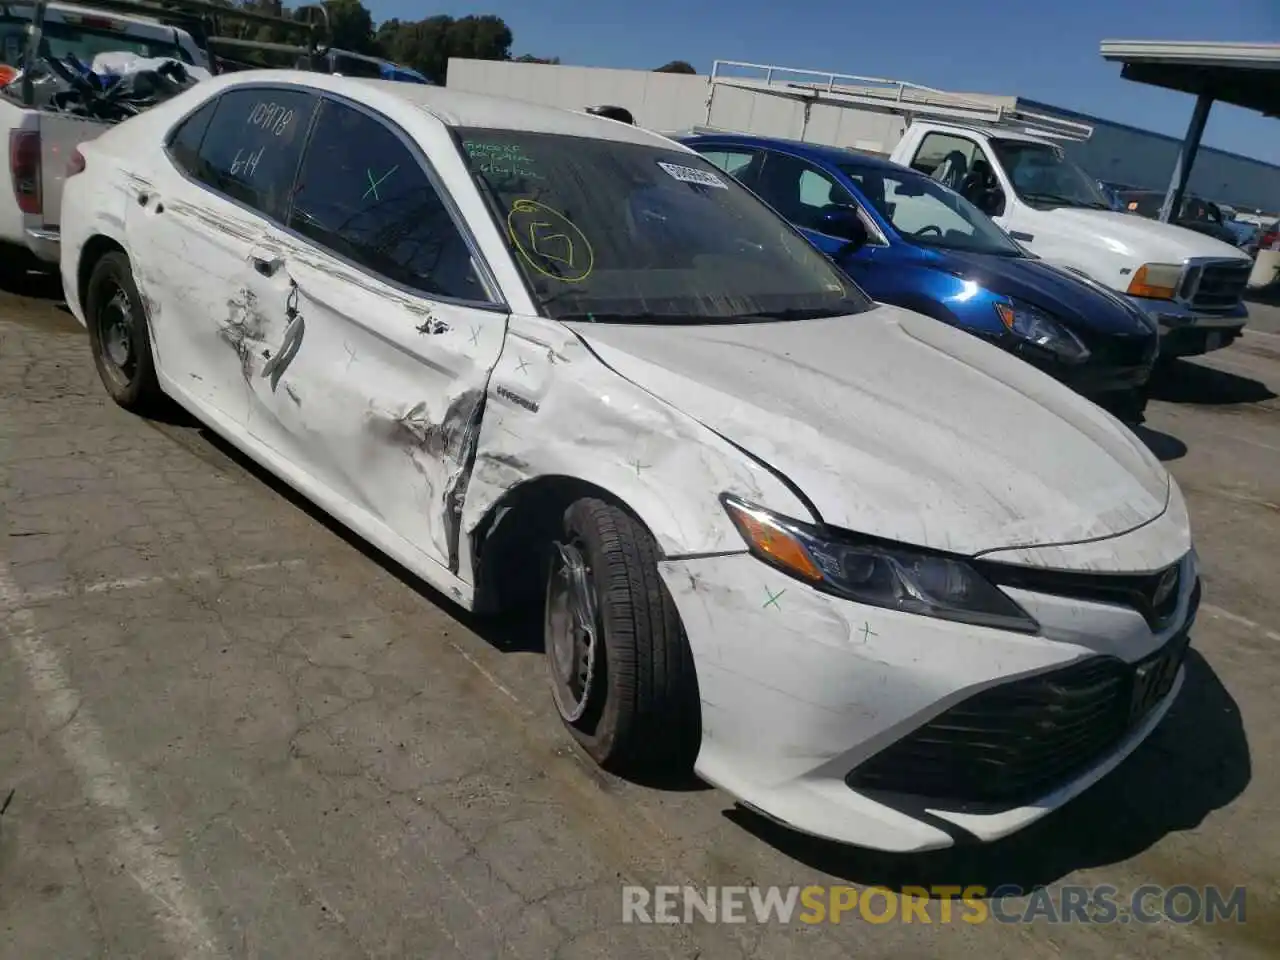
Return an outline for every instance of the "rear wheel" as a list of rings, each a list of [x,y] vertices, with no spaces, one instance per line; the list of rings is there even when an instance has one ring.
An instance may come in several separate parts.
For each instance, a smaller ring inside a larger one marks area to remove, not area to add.
[[[85,311],[90,344],[101,381],[117,404],[131,412],[143,413],[154,409],[164,400],[156,375],[142,300],[133,278],[129,261],[125,253],[114,251],[104,255],[94,267],[87,288]]]
[[[555,703],[565,725],[590,756],[605,768],[624,774],[647,772],[686,773],[691,769],[700,741],[699,703],[692,656],[677,610],[657,570],[657,547],[648,532],[624,510],[597,499],[580,499],[565,510],[562,538],[552,546],[547,583],[544,630],[547,663]]]

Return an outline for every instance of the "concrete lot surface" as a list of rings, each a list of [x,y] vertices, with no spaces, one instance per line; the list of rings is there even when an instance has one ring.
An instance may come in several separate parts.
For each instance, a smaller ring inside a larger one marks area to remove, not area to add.
[[[994,846],[915,858],[887,857],[799,838],[736,809],[724,794],[693,784],[641,787],[599,773],[570,748],[550,705],[539,656],[519,623],[477,628],[444,600],[359,546],[183,417],[148,423],[112,405],[97,382],[84,335],[46,284],[0,295],[0,799],[14,791],[0,822],[0,958],[68,960],[93,957],[430,958],[939,958],[1263,957],[1280,955],[1280,330],[1280,309],[1255,307],[1252,333],[1225,352],[1177,367],[1162,380],[1143,435],[1179,478],[1189,502],[1207,584],[1183,695],[1157,733],[1129,762],[1063,811]],[[1249,888],[1244,924],[1029,924],[946,922],[871,923],[854,912],[838,924],[623,925],[621,886],[702,885],[1036,885],[1111,884],[1123,896],[1144,884]]]

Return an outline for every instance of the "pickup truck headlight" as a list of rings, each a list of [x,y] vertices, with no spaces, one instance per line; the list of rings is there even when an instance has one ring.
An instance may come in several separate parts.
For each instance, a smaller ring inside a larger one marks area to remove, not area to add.
[[[1141,265],[1135,272],[1126,291],[1131,296],[1153,299],[1170,300],[1174,299],[1178,286],[1181,281],[1183,266],[1179,264],[1150,263]]]
[[[1040,629],[1036,621],[962,559],[915,548],[864,539],[845,534],[836,535],[758,507],[725,493],[720,500],[752,553],[762,561],[819,590],[857,602],[909,613],[1014,631],[1033,633]]]
[[[1036,308],[1015,300],[996,302],[995,308],[1005,328],[1012,334],[1069,362],[1082,362],[1089,357],[1090,352],[1077,336],[1064,326]]]

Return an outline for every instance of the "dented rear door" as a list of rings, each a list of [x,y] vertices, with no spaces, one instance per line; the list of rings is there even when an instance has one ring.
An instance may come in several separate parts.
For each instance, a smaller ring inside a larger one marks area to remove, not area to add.
[[[456,571],[458,527],[488,381],[503,344],[508,313],[465,230],[426,167],[394,130],[364,112],[326,102],[322,107],[299,176],[287,229],[273,229],[252,254],[248,288],[278,339],[265,347],[271,355],[252,379],[254,412],[249,430],[366,519],[375,521],[429,558]]]

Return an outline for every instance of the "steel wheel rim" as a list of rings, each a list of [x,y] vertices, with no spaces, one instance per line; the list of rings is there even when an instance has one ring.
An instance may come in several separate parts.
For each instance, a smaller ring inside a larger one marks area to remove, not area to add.
[[[132,381],[137,369],[137,353],[133,333],[133,309],[127,294],[120,285],[113,283],[109,286],[110,296],[99,310],[96,320],[100,346],[99,352],[113,378],[127,385]]]
[[[578,545],[556,543],[548,580],[545,629],[546,656],[556,705],[563,718],[570,723],[580,721],[594,701],[593,692],[600,634],[591,584],[591,571]]]

